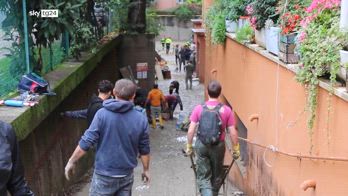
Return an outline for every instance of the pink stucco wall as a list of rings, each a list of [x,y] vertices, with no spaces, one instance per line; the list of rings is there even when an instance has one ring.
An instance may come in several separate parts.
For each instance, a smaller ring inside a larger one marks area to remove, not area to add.
[[[176,0],[158,0],[154,1],[156,2],[156,9],[161,10],[165,10],[167,9],[174,8],[178,5],[177,4]]]

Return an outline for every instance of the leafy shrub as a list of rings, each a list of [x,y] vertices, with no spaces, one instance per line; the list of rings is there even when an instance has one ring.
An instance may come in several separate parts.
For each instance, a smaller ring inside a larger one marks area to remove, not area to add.
[[[174,12],[175,16],[176,15],[178,19],[183,21],[187,21],[193,18],[195,14],[193,10],[191,10],[189,6],[186,4],[182,4],[184,5],[180,5]]]
[[[225,41],[226,37],[226,33],[225,18],[223,14],[219,14],[221,15],[216,16],[213,27],[211,35],[212,35],[212,43],[215,44],[223,44]]]
[[[237,30],[236,35],[236,40],[241,43],[247,42],[251,42],[253,39],[254,35],[254,31],[250,25],[248,24],[246,25],[241,28]]]
[[[162,30],[163,32],[163,27],[161,25],[158,21],[158,17],[155,9],[147,8],[146,13],[146,32],[149,33],[155,34],[155,36],[157,36],[159,35]]]
[[[74,27],[74,31],[73,40],[70,48],[70,52],[73,57],[78,60],[81,56],[81,52],[92,47],[96,45],[96,40],[94,35],[92,31],[93,27],[88,23],[80,20],[76,20]]]
[[[111,20],[111,28],[114,32],[114,30],[122,32],[127,30],[128,28],[127,22],[128,16],[128,12],[129,0],[111,0],[107,1],[108,8],[109,8],[112,15]]]
[[[251,23],[254,28],[258,30],[263,29],[261,28],[265,27],[265,23],[267,19],[271,19],[276,22],[279,16],[276,12],[276,7],[278,3],[278,0],[255,0],[251,5],[253,8],[253,12],[251,18]]]
[[[224,10],[225,10],[226,14],[226,19],[234,21],[237,21],[241,15],[242,16],[245,15],[245,11],[246,3],[248,1],[242,0],[223,0],[222,2]]]
[[[215,21],[216,17],[222,13],[223,9],[222,10],[222,5],[221,0],[216,0],[211,7],[210,6],[207,12],[206,17],[204,21],[207,28],[210,32],[211,32],[215,23]]]

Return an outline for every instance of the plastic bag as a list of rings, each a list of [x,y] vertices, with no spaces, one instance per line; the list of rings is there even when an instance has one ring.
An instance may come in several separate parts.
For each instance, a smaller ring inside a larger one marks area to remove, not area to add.
[[[185,118],[185,116],[183,112],[180,112],[178,118],[177,122],[176,123],[176,130],[180,130],[181,129],[181,125],[183,122]]]

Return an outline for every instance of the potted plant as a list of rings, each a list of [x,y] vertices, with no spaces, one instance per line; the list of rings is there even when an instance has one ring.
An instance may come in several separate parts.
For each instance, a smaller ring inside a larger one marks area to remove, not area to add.
[[[226,27],[226,31],[230,33],[235,33],[238,27],[238,25],[237,21],[239,17],[236,18],[234,13],[231,11],[233,10],[229,11],[228,10],[228,14],[227,12],[225,23]]]
[[[348,1],[346,0],[341,0],[341,8],[340,23],[340,27],[341,31],[342,29],[346,31],[348,30]]]
[[[245,4],[244,3],[244,0],[224,0],[223,5],[224,8],[226,13],[226,31],[232,33],[236,32],[236,31],[238,27],[238,21],[241,15],[242,16],[244,13],[244,9],[241,5]]]
[[[289,2],[282,0],[280,3],[280,7],[279,11],[280,13],[280,17],[278,22],[280,26],[281,30],[279,40],[279,57],[282,62],[294,64],[297,63],[299,59],[297,54],[295,53],[297,32],[301,25],[301,21],[305,12],[305,7],[307,6],[305,2],[301,0],[294,0]]]
[[[251,24],[247,24],[245,25],[241,28],[237,30],[236,35],[236,40],[239,42],[244,44],[245,43],[253,43],[254,41],[254,31],[250,25]]]
[[[299,49],[301,57],[301,66],[299,71],[297,74],[297,80],[301,83],[305,85],[307,92],[307,109],[309,116],[307,123],[309,131],[310,138],[312,138],[313,132],[313,128],[316,115],[317,98],[318,90],[319,78],[328,73],[330,79],[331,93],[333,92],[333,86],[336,82],[336,77],[340,70],[339,52],[344,46],[348,45],[347,36],[339,31],[339,3],[335,0],[328,0],[325,2],[314,0],[309,8],[307,8],[307,15],[302,22],[304,29],[301,30],[299,37],[300,44]],[[310,153],[311,152],[313,145],[311,141]]]
[[[279,53],[279,45],[278,47],[279,39],[280,27],[276,26],[275,25],[273,20],[270,19],[266,21],[265,26],[266,45],[266,47],[267,51],[273,54],[278,55]]]
[[[246,25],[250,24],[250,16],[253,11],[251,5],[249,5],[249,0],[239,0],[241,1],[237,4],[236,5],[236,10],[237,8],[239,12],[240,10],[241,15],[239,16],[238,23],[238,27],[239,29]]]
[[[278,1],[279,0],[256,0],[252,2],[249,6],[252,6],[252,11],[250,20],[251,24],[251,25],[255,30],[255,40],[257,44],[265,48],[266,46],[265,27],[264,29],[266,20],[271,19],[275,20],[278,16],[276,12],[276,8]]]

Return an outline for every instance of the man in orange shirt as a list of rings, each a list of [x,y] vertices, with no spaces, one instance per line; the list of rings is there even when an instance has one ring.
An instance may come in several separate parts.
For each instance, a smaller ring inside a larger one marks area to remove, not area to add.
[[[147,102],[147,103],[151,103],[150,104],[152,123],[152,128],[156,129],[156,116],[160,117],[159,118],[160,126],[162,130],[163,128],[163,120],[161,114],[161,104],[165,102],[165,98],[161,90],[159,89],[158,88],[158,84],[154,84],[153,89],[148,93]]]

